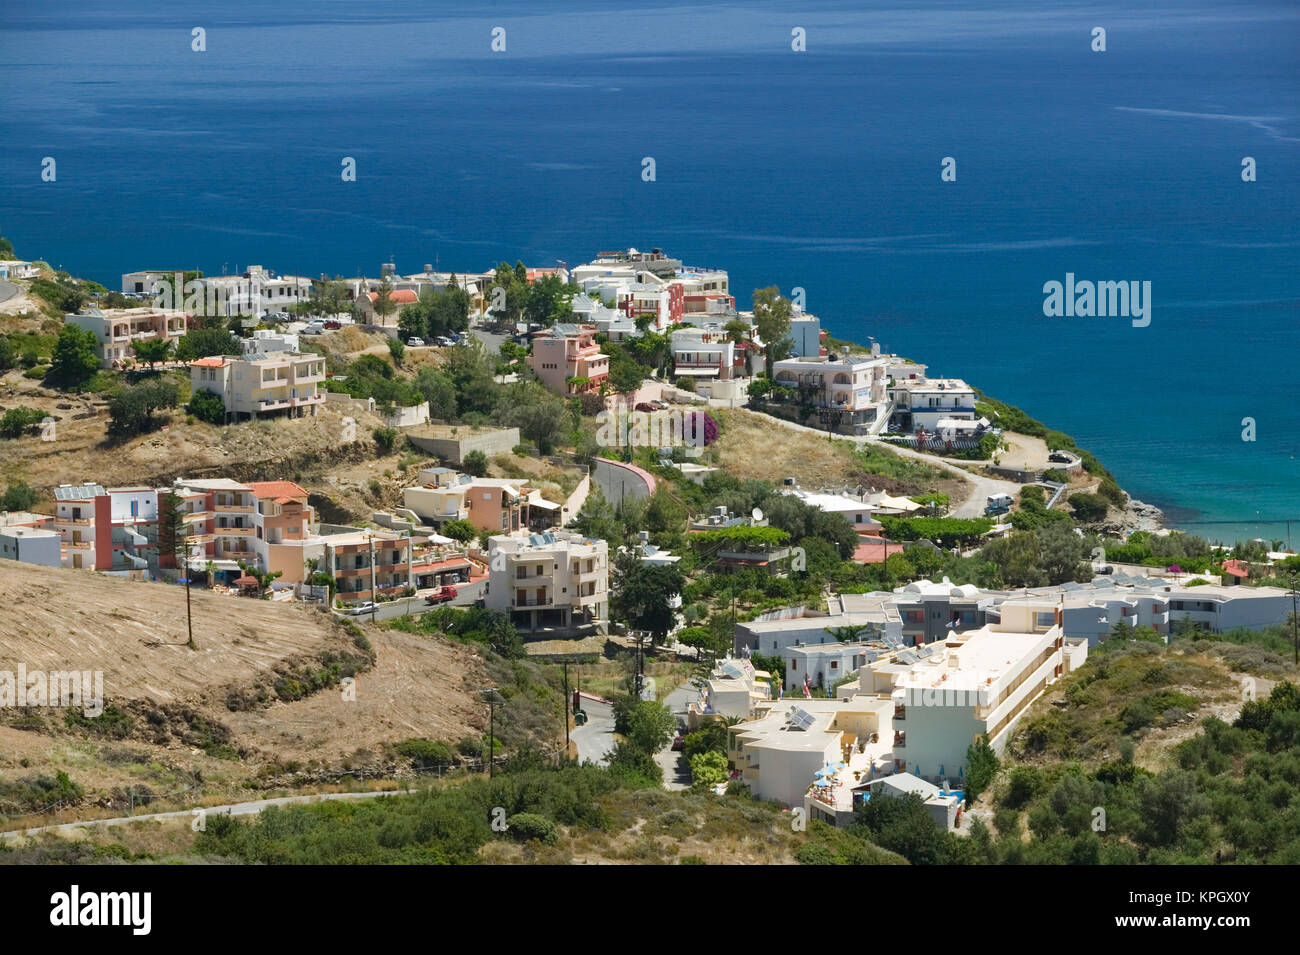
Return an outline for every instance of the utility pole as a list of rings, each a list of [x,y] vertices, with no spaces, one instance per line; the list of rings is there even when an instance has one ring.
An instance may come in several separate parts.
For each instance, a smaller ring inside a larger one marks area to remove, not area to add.
[[[371,588],[372,624],[376,623],[377,601],[377,578],[375,562],[375,553],[373,531],[368,534],[371,580]]]
[[[496,701],[494,697],[489,697],[490,721],[488,744],[489,777],[493,779],[494,773],[495,738],[494,735],[494,717]]]
[[[563,664],[564,695],[565,717],[565,732],[566,736],[565,757],[567,761],[569,753],[570,739],[570,711],[572,707],[572,702],[569,691],[568,672],[569,661],[565,660]]]
[[[1300,632],[1297,631],[1300,626],[1300,617],[1297,616],[1297,599],[1298,595],[1296,587],[1297,579],[1297,573],[1293,569],[1290,574],[1291,584],[1291,594],[1293,606],[1292,621],[1293,639],[1293,643],[1295,650],[1295,664],[1300,667]]]
[[[183,568],[185,583],[187,614],[188,644],[192,649],[194,645],[192,629],[192,619],[190,593],[190,567],[188,543],[188,530],[187,528],[183,538]]]

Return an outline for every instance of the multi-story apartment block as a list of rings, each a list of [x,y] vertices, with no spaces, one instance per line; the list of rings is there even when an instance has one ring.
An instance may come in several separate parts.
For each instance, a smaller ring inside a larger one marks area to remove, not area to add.
[[[91,308],[80,314],[65,316],[65,322],[94,333],[96,340],[96,354],[103,368],[121,367],[127,362],[136,360],[134,346],[137,342],[162,338],[175,342],[186,334],[188,314],[180,310],[168,310],[142,307],[127,309],[99,309]]]
[[[674,375],[702,379],[729,380],[735,377],[743,377],[745,373],[744,350],[738,348],[728,335],[688,326],[674,331],[671,336]]]
[[[156,544],[157,494],[155,489],[143,487],[106,489],[93,481],[79,485],[62,485],[55,489],[56,511],[52,526],[61,536],[61,557],[63,566],[115,573],[142,571],[157,563]]]
[[[595,327],[570,324],[559,324],[533,335],[532,350],[527,362],[542,383],[550,390],[563,395],[598,394],[609,373],[609,358],[594,341]]]
[[[606,277],[614,274],[632,276],[639,272],[647,272],[662,278],[669,278],[682,268],[682,261],[666,256],[659,248],[644,253],[632,248],[625,251],[601,251],[590,263],[577,266],[569,271],[571,281],[581,285],[590,278]]]
[[[961,379],[934,379],[922,377],[917,379],[896,379],[888,391],[894,407],[891,419],[894,426],[910,434],[922,429],[932,434],[947,430],[970,430],[977,420],[974,390]],[[965,427],[954,422],[969,422]]]
[[[602,625],[607,619],[608,597],[608,549],[605,541],[562,532],[539,534],[502,535],[489,538],[489,561],[490,575],[484,604],[488,608],[509,614],[517,627],[526,631],[549,630],[568,632]]]
[[[444,467],[425,468],[420,472],[418,485],[406,488],[403,494],[403,506],[423,523],[438,525],[451,520],[469,520],[476,528],[508,534],[526,529],[539,532],[559,525],[563,507],[547,500],[524,479],[501,479],[479,478]]]
[[[300,582],[306,579],[306,560],[323,558],[323,539],[312,531],[316,513],[308,502],[308,493],[296,483],[289,481],[250,482],[248,486],[254,501],[253,519],[254,533],[252,544],[257,556],[257,566],[267,572],[281,572],[283,582]]]
[[[968,746],[981,736],[999,753],[1029,706],[1058,678],[1082,665],[1087,656],[1087,640],[1064,636],[1060,611],[1049,600],[1006,607],[1001,620],[918,649],[905,649],[861,668],[858,684],[839,688],[841,700],[861,694],[887,694],[894,704],[893,767],[935,782],[964,776]]]
[[[356,530],[335,534],[327,534],[322,537],[324,568],[336,578],[338,598],[348,603],[372,600],[376,594],[397,595],[407,588],[415,588],[414,547],[425,540],[378,530]]]
[[[179,568],[177,554],[158,552],[159,508],[172,495],[182,516],[182,533],[190,570],[212,572],[215,581],[237,579],[242,573],[241,562],[265,572],[281,571],[284,583],[304,580],[305,559],[323,555],[320,539],[310,531],[314,514],[307,502],[307,492],[293,482],[255,482],[247,484],[227,479],[179,479],[170,487],[105,488],[95,483],[56,488],[57,511],[51,527],[62,537],[62,565],[68,567],[120,572]]]
[[[295,306],[309,301],[313,285],[312,280],[301,276],[278,275],[258,265],[252,265],[240,276],[209,276],[195,280],[196,285],[203,295],[206,313],[227,317],[239,315],[257,318],[267,314],[287,313]]]
[[[315,415],[317,409],[326,399],[318,385],[325,380],[325,365],[323,357],[286,352],[244,358],[229,356],[203,358],[191,364],[192,389],[212,391],[223,399],[228,422],[256,418],[260,415],[283,414],[292,416]]]
[[[884,359],[831,353],[825,357],[792,358],[774,362],[773,377],[777,384],[795,390],[816,409],[835,416],[830,422],[838,431],[854,434],[877,433],[887,422],[888,395],[886,386],[885,363]]]
[[[735,314],[735,299],[728,293],[729,277],[727,271],[715,269],[683,267],[676,271],[669,283],[682,288],[684,314]]]

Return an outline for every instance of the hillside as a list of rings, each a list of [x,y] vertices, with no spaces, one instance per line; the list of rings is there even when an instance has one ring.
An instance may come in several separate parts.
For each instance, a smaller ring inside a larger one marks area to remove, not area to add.
[[[0,601],[22,611],[0,619],[0,670],[102,670],[106,712],[100,719],[88,722],[69,710],[36,707],[0,711],[0,812],[19,815],[39,800],[23,800],[20,782],[65,772],[86,791],[86,802],[106,807],[120,804],[126,788],[157,794],[183,791],[182,805],[231,794],[261,778],[281,778],[289,785],[294,770],[321,772],[379,760],[385,745],[414,737],[452,741],[478,734],[487,714],[470,691],[489,682],[486,663],[466,646],[384,630],[369,630],[369,641],[351,624],[318,610],[192,591],[195,650],[188,648],[184,588],[8,562],[0,581]],[[355,672],[355,700],[344,700],[338,680]],[[38,821],[60,821],[57,814]]]

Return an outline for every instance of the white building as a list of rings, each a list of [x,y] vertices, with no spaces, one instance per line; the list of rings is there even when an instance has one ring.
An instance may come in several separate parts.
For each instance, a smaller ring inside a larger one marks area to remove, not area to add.
[[[163,338],[174,343],[186,334],[188,314],[184,311],[141,307],[128,309],[88,309],[83,313],[65,315],[65,322],[94,333],[96,342],[95,349],[102,368],[119,367],[128,362],[136,360],[134,345],[138,342]]]
[[[839,415],[836,430],[853,434],[876,434],[887,424],[889,400],[886,385],[885,363],[884,359],[844,354],[831,354],[825,357],[792,358],[774,362],[773,375],[776,384],[801,392],[809,398],[815,408]]]
[[[0,260],[0,279],[11,280],[36,278],[39,274],[39,268],[30,262],[19,260]]]
[[[541,534],[498,535],[489,539],[489,579],[484,600],[487,608],[508,614],[519,629],[527,631],[550,630],[565,632],[604,624],[608,618],[608,549],[606,541],[563,532]]]
[[[846,779],[865,780],[891,770],[892,702],[882,698],[859,697],[849,701],[793,699],[765,702],[752,718],[728,728],[728,759],[748,788],[758,799],[773,800],[792,807],[805,806],[805,798],[812,795],[828,815],[853,814],[852,793],[817,784],[819,780],[845,770]]]
[[[1060,613],[1047,601],[1012,606],[1003,612],[1002,620],[924,647],[902,651],[860,669],[858,687],[841,687],[841,698],[862,694],[888,695],[894,705],[893,769],[937,782],[965,777],[967,748],[979,737],[986,738],[995,751],[1001,752],[1028,707],[1057,679],[1082,665],[1088,652],[1086,640],[1067,640],[1060,624]]]
[[[922,429],[932,434],[953,431],[974,431],[979,420],[976,412],[974,390],[961,379],[895,379],[888,393],[894,405],[892,420],[897,427],[909,434]]]
[[[0,559],[6,559],[52,567],[62,567],[61,548],[61,535],[56,531],[51,529],[12,525],[13,526],[0,526]]]

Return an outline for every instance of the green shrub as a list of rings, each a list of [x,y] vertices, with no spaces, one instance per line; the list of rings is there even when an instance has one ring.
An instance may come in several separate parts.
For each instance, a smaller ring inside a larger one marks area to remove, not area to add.
[[[521,842],[536,841],[544,845],[554,845],[558,840],[558,832],[554,822],[542,815],[528,812],[523,812],[508,817],[507,830],[514,839]]]
[[[196,390],[185,407],[187,412],[200,420],[217,425],[224,425],[226,413],[224,401],[221,396],[207,389]]]

